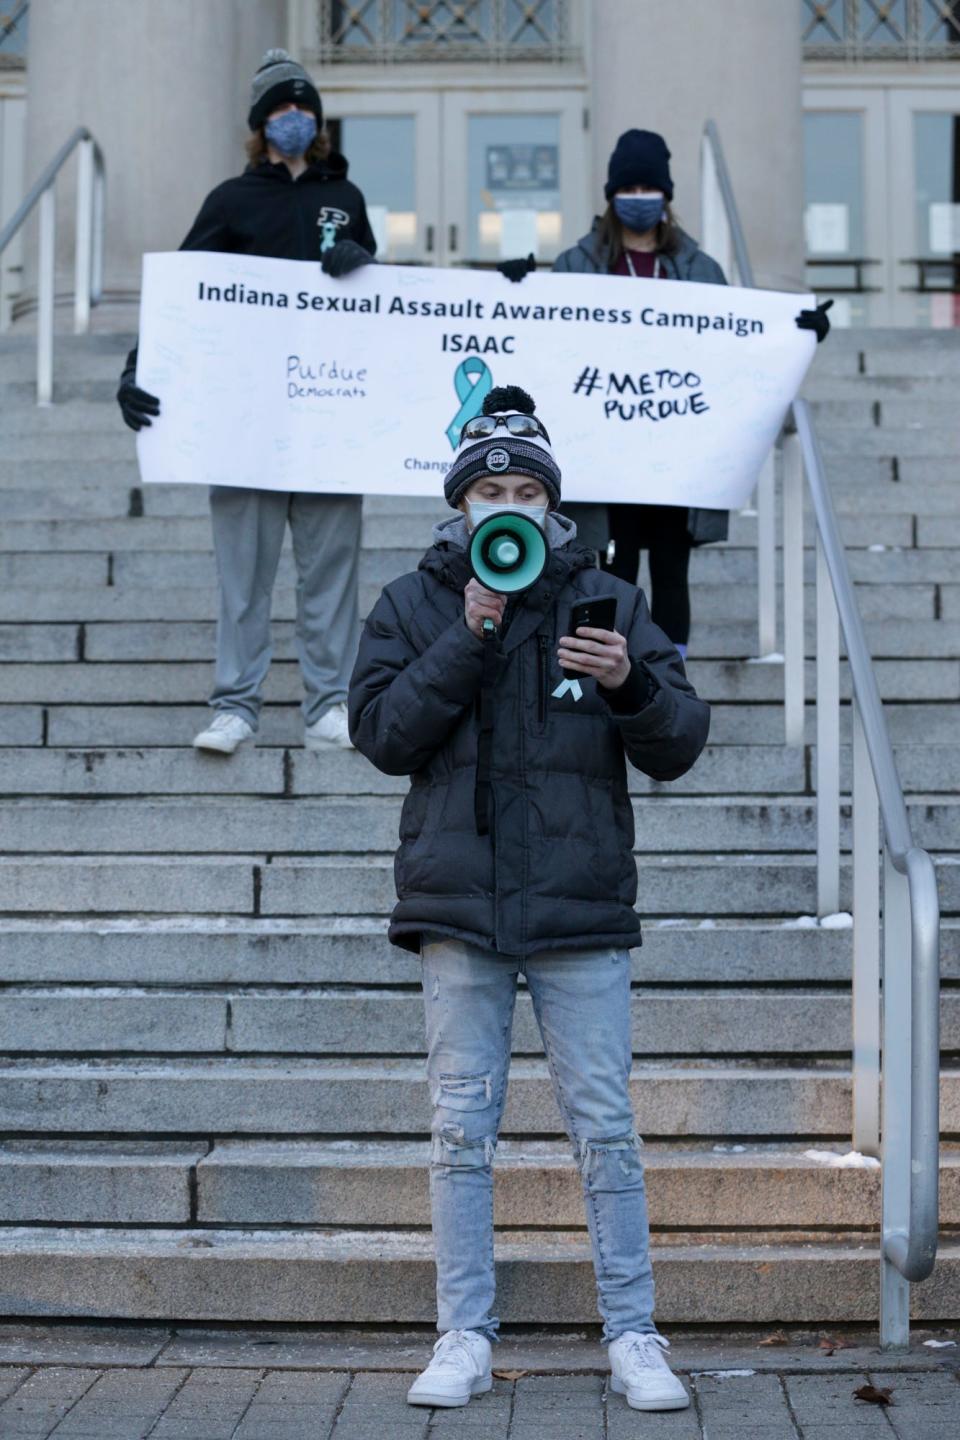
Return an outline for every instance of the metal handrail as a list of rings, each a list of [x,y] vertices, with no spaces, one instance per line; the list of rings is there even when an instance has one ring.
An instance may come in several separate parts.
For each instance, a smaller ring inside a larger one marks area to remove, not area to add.
[[[0,231],[0,256],[38,205],[39,209],[37,363],[37,404],[44,406],[52,404],[56,241],[56,210],[55,187],[58,175],[76,149],[78,153],[77,208],[75,265],[74,332],[79,334],[88,332],[91,308],[102,298],[105,191],[105,168],[102,150],[89,129],[78,127],[46,166],[16,210]]]
[[[883,1348],[905,1347],[909,1337],[909,1283],[924,1280],[933,1270],[937,1248],[939,1181],[939,906],[935,868],[930,855],[915,845],[899,775],[808,402],[797,399],[782,437],[784,483],[785,715],[787,743],[804,743],[803,475],[810,489],[817,530],[817,717],[818,907],[821,915],[839,909],[840,842],[839,827],[839,633],[842,628],[853,687],[854,952],[853,971],[853,1131],[855,1148],[882,1156],[881,1281],[880,1329]],[[707,121],[703,136],[704,179],[715,183],[729,240],[727,250],[745,286],[754,282],[745,236],[715,123]],[[775,614],[764,614],[761,595],[761,652]],[[878,855],[883,848],[883,891],[881,936]],[[881,941],[883,1030],[880,1025]],[[772,555],[757,559],[772,570]]]

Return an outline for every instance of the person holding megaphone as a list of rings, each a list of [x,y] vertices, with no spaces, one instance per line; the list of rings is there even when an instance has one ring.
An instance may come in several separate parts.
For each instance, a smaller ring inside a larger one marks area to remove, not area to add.
[[[387,585],[365,623],[348,699],[350,738],[380,771],[410,777],[395,868],[398,899],[388,930],[392,943],[421,955],[433,1121],[430,1181],[440,1335],[431,1361],[407,1393],[411,1404],[454,1407],[491,1388],[491,1345],[498,1328],[494,1296],[492,1163],[507,1084],[513,1009],[519,974],[526,975],[559,1106],[580,1168],[613,1387],[638,1409],[682,1409],[689,1399],[664,1358],[668,1343],[656,1330],[643,1168],[628,1087],[631,1064],[630,948],[640,944],[633,820],[625,760],[660,782],[679,778],[694,763],[706,742],[710,711],[691,686],[674,645],[651,621],[646,599],[635,586],[597,569],[595,552],[577,542],[575,523],[560,515],[561,469],[532,399],[516,386],[489,392],[480,415],[466,424],[443,488],[457,516],[439,524],[418,569]]]

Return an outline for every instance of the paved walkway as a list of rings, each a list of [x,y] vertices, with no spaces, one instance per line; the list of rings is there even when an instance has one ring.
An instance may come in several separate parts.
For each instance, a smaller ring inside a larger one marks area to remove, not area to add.
[[[830,1353],[819,1335],[782,1337],[785,1343],[762,1345],[762,1335],[728,1337],[719,1342],[684,1336],[674,1341],[673,1360],[694,1398],[690,1410],[668,1414],[639,1414],[606,1390],[603,1351],[586,1337],[509,1336],[495,1349],[495,1389],[462,1410],[417,1410],[403,1400],[411,1374],[426,1360],[432,1337],[422,1335],[82,1326],[33,1326],[0,1324],[0,1437],[4,1440],[353,1440],[418,1440],[461,1435],[471,1440],[622,1440],[635,1436],[690,1440],[955,1440],[960,1433],[960,1349],[923,1344],[930,1335],[917,1335],[908,1356],[881,1354],[869,1337],[847,1337]],[[866,1386],[889,1391],[889,1405],[857,1399],[853,1392]],[[960,1334],[939,1332],[936,1340],[960,1339]]]

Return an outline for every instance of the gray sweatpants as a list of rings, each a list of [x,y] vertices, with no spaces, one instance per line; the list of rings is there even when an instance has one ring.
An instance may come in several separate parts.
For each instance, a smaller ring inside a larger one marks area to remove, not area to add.
[[[286,527],[290,523],[297,576],[296,646],[306,694],[302,707],[306,725],[312,724],[334,705],[345,701],[359,640],[358,583],[362,499],[355,495],[291,493],[229,487],[210,487],[213,537],[220,591],[214,687],[210,702],[217,710],[238,713],[256,729],[262,700],[261,691],[271,658],[270,617],[272,592]]]

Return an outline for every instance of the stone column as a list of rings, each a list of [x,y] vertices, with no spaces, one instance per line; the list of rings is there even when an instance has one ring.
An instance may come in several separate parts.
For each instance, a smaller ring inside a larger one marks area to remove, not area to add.
[[[243,168],[250,80],[264,49],[287,42],[287,0],[80,0],[35,0],[30,13],[27,121],[27,178],[29,184],[78,124],[90,128],[104,150],[107,172],[107,217],[105,259],[106,306],[99,312],[100,326],[109,317],[109,301],[129,301],[137,296],[142,252],[177,248],[209,189]],[[72,291],[74,161],[69,164],[58,186],[58,293]]]
[[[591,65],[594,205],[602,209],[608,157],[620,132],[632,127],[662,132],[672,153],[671,166],[675,189],[674,204],[681,222],[695,237],[700,233],[699,152],[703,121],[712,117],[718,125],[759,286],[797,289],[803,281],[803,178],[800,21],[796,0],[595,0],[591,1]]]

